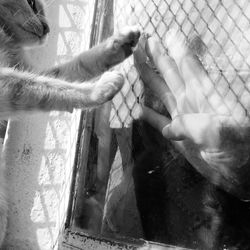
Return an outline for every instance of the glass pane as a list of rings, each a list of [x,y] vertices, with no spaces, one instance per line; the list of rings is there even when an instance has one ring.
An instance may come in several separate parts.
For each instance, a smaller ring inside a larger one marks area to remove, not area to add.
[[[247,83],[249,79],[249,54],[250,48],[249,25],[250,5],[248,1],[221,1],[217,0],[209,1],[204,0],[200,1],[182,0],[175,1],[159,0],[131,0],[127,1],[115,0],[113,8],[115,30],[133,24],[139,25],[143,31],[158,38],[167,49],[164,39],[169,28],[178,29],[187,42],[189,51],[199,58],[199,63],[187,65],[196,77],[206,77],[198,83],[208,84],[202,87],[202,100],[197,97],[197,89],[194,85],[188,105],[181,107],[185,110],[191,109],[186,113],[226,115],[224,109],[217,106],[221,101],[232,118],[229,128],[225,125],[216,138],[212,132],[217,123],[211,123],[211,127],[206,127],[208,141],[213,145],[219,140],[218,151],[204,150],[207,144],[201,145],[195,140],[193,148],[189,138],[180,146],[165,138],[162,133],[143,120],[138,120],[140,103],[150,107],[168,119],[175,117],[163,103],[160,96],[152,91],[135,66],[132,56],[116,68],[124,73],[125,83],[123,88],[111,102],[91,114],[93,119],[92,130],[85,139],[89,143],[88,152],[88,161],[78,177],[74,224],[75,228],[96,235],[117,239],[141,239],[195,249],[248,249],[250,242],[249,188],[248,183],[249,146],[247,140],[249,120],[248,116],[249,90]],[[191,131],[198,129],[192,138],[199,134],[202,118],[194,121]],[[150,65],[156,75],[163,77],[158,67]],[[184,152],[191,150],[198,160],[194,159]],[[228,144],[231,139],[236,143],[232,146]],[[200,106],[194,108],[196,98]],[[205,69],[200,71],[200,61]],[[214,94],[210,96],[209,88]],[[184,82],[189,80],[182,78]]]

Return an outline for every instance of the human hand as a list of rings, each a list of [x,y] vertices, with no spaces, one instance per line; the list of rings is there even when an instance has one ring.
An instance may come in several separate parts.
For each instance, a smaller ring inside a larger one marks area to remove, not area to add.
[[[146,107],[142,107],[141,114],[141,118],[147,121],[161,132],[165,138],[170,139],[196,169],[213,183],[220,186],[225,190],[233,193],[242,199],[249,199],[250,195],[246,190],[244,183],[247,182],[247,177],[249,172],[247,163],[249,156],[249,117],[248,113],[250,99],[249,86],[246,84],[240,98],[235,94],[229,86],[225,90],[226,96],[221,96],[197,57],[186,43],[185,40],[179,32],[171,31],[167,33],[164,43],[168,50],[168,53],[159,41],[152,37],[142,36],[137,49],[134,54],[135,61],[135,65],[139,72],[144,83],[159,97],[166,107],[171,116],[171,120]],[[147,56],[159,71],[162,76],[157,75],[146,62]]]

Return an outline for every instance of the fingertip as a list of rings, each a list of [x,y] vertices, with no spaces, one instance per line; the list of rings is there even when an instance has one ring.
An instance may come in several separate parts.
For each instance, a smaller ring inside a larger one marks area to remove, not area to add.
[[[143,109],[142,105],[138,103],[138,104],[135,105],[134,110],[134,114],[133,116],[134,120],[143,120],[143,116],[144,112],[143,114]]]
[[[145,34],[142,34],[136,47],[135,46],[135,50],[133,52],[135,63],[139,64],[144,63],[147,61],[147,56],[145,50],[145,45],[147,40],[146,39]]]
[[[164,40],[164,44],[168,50],[170,56],[174,58],[174,59],[178,61],[180,57],[181,57],[186,54],[187,48],[186,44],[186,40],[185,35],[178,30],[176,29],[170,29],[166,34]]]
[[[153,61],[155,64],[157,60],[155,59],[163,55],[165,55],[167,50],[164,47],[161,42],[157,37],[153,36],[152,36],[148,38],[146,43],[145,45],[145,49],[147,56],[151,59],[149,60]]]
[[[185,135],[184,135],[181,133],[179,133],[173,129],[171,122],[170,124],[166,125],[162,130],[162,134],[165,138],[175,141],[181,141],[185,139],[186,139]]]
[[[165,35],[164,39],[164,43],[168,48],[170,45],[170,48],[173,42],[174,44],[174,42],[178,36],[178,32],[177,30],[172,28],[173,29],[169,29]]]
[[[162,135],[166,138],[170,139],[169,136],[169,130],[170,124],[166,125],[165,127],[163,127],[162,131]]]

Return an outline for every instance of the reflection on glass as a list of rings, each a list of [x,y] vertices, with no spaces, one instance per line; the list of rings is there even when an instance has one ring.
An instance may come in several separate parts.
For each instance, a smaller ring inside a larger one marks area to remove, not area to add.
[[[91,135],[87,166],[78,180],[77,203],[74,223],[75,227],[91,234],[120,239],[142,238],[147,240],[194,249],[250,249],[250,213],[249,209],[250,191],[248,181],[250,173],[249,168],[249,107],[250,93],[248,84],[249,72],[248,58],[250,47],[246,22],[250,6],[247,2],[198,1],[171,1],[129,1],[129,3],[117,0],[114,9],[114,18],[116,26],[124,25],[128,19],[133,19],[142,26],[143,31],[151,36],[143,36],[133,58],[130,58],[120,66],[126,80],[124,88],[111,103],[97,111]]]

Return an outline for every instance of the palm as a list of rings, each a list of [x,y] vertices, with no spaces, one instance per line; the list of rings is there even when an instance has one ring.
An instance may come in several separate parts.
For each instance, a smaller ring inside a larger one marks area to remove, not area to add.
[[[165,44],[168,49],[169,55],[166,54],[165,50],[158,41],[153,38],[142,38],[140,45],[135,52],[135,64],[143,80],[159,97],[165,105],[171,116],[172,121],[143,106],[143,118],[161,131],[164,137],[171,139],[178,149],[184,154],[187,159],[195,168],[212,182],[244,199],[249,198],[242,185],[242,174],[245,170],[240,171],[238,170],[248,168],[245,164],[249,156],[248,152],[249,146],[248,136],[250,123],[248,113],[249,107],[250,95],[247,84],[243,91],[242,98],[239,99],[232,89],[228,87],[224,91],[226,96],[221,96],[207,74],[199,60],[185,44],[180,34],[174,32],[169,32],[166,38]],[[163,77],[158,76],[144,61],[146,54],[153,62]]]

